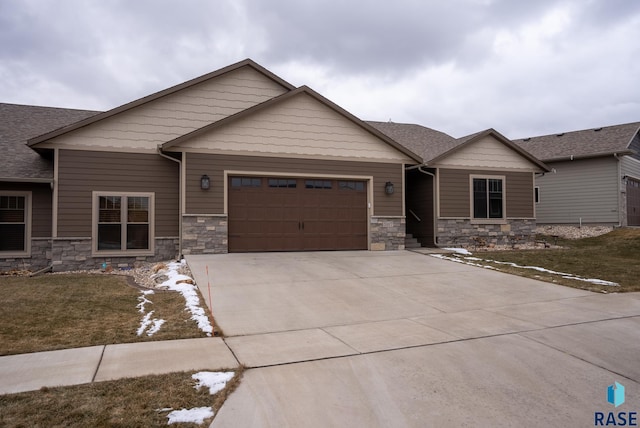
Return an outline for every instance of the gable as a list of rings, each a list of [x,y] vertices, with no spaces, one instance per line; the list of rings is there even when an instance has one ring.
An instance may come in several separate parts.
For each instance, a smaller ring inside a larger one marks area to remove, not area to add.
[[[103,150],[155,151],[158,145],[287,92],[287,88],[250,66],[244,66],[126,110],[60,136],[39,145],[39,147],[52,147]]]
[[[531,171],[538,171],[540,168],[536,165],[517,152],[501,142],[493,136],[488,135],[478,140],[465,146],[447,156],[443,156],[440,160],[437,161],[437,166],[467,168],[471,167],[493,169],[515,169]]]
[[[221,126],[179,142],[172,150],[234,154],[242,154],[256,156],[274,156],[299,158],[318,157],[405,163],[416,163],[408,156],[319,100],[303,91],[287,99]]]

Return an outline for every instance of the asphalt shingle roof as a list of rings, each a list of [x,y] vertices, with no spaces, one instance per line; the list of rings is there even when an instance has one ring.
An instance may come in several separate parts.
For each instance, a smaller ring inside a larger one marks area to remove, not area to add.
[[[442,132],[416,124],[408,124],[389,122],[376,122],[368,121],[367,123],[390,137],[398,143],[422,157],[425,163],[432,160],[463,143],[462,139],[456,139]]]
[[[640,127],[640,122],[631,123],[584,130],[513,140],[517,144],[524,149],[543,161],[549,161],[573,158],[602,156],[617,153],[629,152],[629,145]]]
[[[24,179],[51,179],[53,175],[53,167],[51,161],[43,157],[35,151],[27,146],[26,140],[54,130],[99,113],[95,111],[80,110],[0,103],[0,179],[6,180],[11,178]]]

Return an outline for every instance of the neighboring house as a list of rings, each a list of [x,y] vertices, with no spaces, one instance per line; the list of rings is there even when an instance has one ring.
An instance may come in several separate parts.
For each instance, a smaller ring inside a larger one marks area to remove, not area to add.
[[[94,115],[98,112],[55,108],[28,106],[0,103],[0,270],[11,269],[35,269],[45,267],[51,258],[51,245],[52,229],[51,214],[52,210],[53,162],[52,156],[40,155],[26,145],[28,139]]]
[[[467,241],[480,235],[497,242],[519,234],[530,234],[535,226],[533,203],[533,173],[547,171],[544,165],[492,129],[460,140],[415,125],[365,123],[307,87],[296,88],[249,59],[102,113],[2,104],[1,125],[2,163],[9,165],[0,189],[0,270],[44,268],[50,264],[54,270],[97,268],[106,263],[120,268],[142,262],[172,259],[180,255],[256,251],[346,250],[403,250],[406,228],[426,245]]]
[[[407,186],[406,209],[407,233],[416,237],[423,246],[441,245],[507,244],[527,239],[535,233],[534,174],[550,171],[543,163],[493,129],[487,130],[458,139],[423,126],[380,122],[369,123],[423,157],[422,166],[408,166],[406,180]]]
[[[537,221],[541,224],[599,224],[615,226],[640,226],[640,122],[632,123],[515,140],[518,145],[533,154],[551,167],[553,172],[536,177],[536,202]]]

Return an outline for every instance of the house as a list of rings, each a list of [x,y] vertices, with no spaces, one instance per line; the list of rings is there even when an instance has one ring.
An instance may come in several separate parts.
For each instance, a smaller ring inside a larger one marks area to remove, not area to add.
[[[536,177],[536,203],[537,221],[541,224],[597,224],[615,226],[640,226],[640,122],[624,124],[515,140],[516,144],[536,156],[552,168],[552,172]]]
[[[424,246],[433,246],[491,244],[510,244],[535,234],[534,175],[549,171],[547,166],[495,130],[490,129],[457,139],[438,131],[418,125],[377,122],[369,123],[421,156],[423,160],[422,165],[408,166],[406,178],[406,233],[413,235]]]
[[[535,223],[533,204],[533,173],[547,170],[544,165],[492,129],[459,140],[416,125],[399,125],[364,122],[304,85],[297,88],[249,59],[101,113],[3,104],[1,144],[21,153],[2,163],[17,162],[2,181],[0,216],[0,269],[35,269],[50,266],[55,270],[97,268],[106,264],[121,268],[141,262],[171,259],[179,255],[258,251],[350,250],[403,250],[406,228],[419,236],[432,234],[434,239],[423,239],[426,246],[484,234],[494,239],[530,232]],[[58,119],[41,120],[36,113]]]

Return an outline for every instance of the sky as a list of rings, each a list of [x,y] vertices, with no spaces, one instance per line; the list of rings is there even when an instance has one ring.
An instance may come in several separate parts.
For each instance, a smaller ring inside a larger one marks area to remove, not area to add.
[[[419,124],[460,137],[492,127],[512,139],[640,121],[640,0],[368,0],[0,0],[0,102],[98,110],[107,110],[250,57],[294,86],[307,85],[361,119]]]

